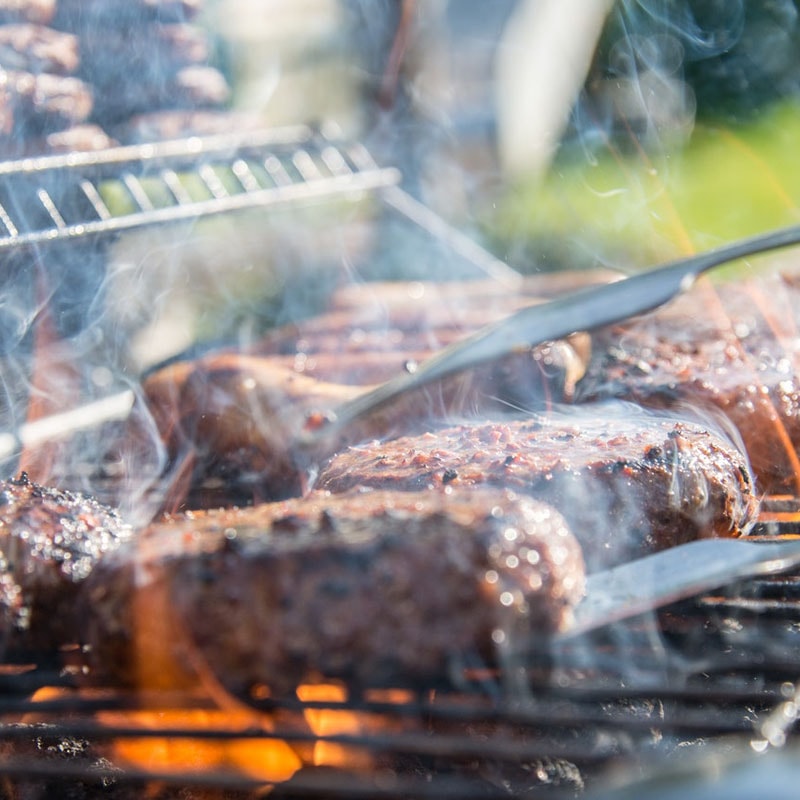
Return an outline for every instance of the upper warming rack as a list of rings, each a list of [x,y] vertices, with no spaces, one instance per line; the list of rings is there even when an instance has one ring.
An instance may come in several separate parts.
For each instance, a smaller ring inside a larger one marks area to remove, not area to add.
[[[361,144],[339,142],[304,125],[277,129],[259,130],[111,148],[94,152],[81,152],[0,162],[0,250],[115,234],[153,225],[194,220],[218,214],[395,186],[402,176],[396,168],[380,168]]]

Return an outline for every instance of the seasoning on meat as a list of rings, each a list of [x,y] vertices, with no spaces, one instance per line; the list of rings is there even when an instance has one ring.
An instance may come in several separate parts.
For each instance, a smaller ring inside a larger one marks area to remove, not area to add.
[[[721,436],[695,424],[649,416],[631,407],[616,408],[610,404],[594,406],[563,415],[555,413],[518,420],[467,424],[387,441],[375,441],[350,448],[334,456],[321,472],[316,487],[338,493],[356,487],[420,491],[428,488],[502,486],[530,495],[559,509],[580,541],[589,571],[700,537],[737,535],[747,528],[757,507],[745,456]]]
[[[584,589],[581,551],[558,512],[545,505],[504,491],[487,489],[463,492],[358,492],[337,496],[314,492],[310,497],[245,509],[190,514],[153,525],[140,538],[106,558],[95,569],[82,596],[92,666],[91,681],[152,687],[192,685],[210,677],[239,695],[254,690],[284,693],[317,676],[345,679],[359,685],[443,680],[467,665],[493,664],[565,627]]]
[[[619,396],[650,407],[688,407],[697,413],[722,411],[741,436],[762,493],[798,493],[800,489],[800,385],[798,369],[800,362],[799,314],[800,296],[796,280],[779,275],[763,276],[757,279],[733,282],[715,287],[704,283],[665,308],[598,333],[594,338],[594,353],[586,375],[576,390],[580,401]]]
[[[83,495],[41,486],[31,482],[24,473],[18,479],[0,482],[0,639],[4,655],[31,654],[42,656],[53,655],[58,646],[77,641],[75,603],[81,585],[101,557],[130,536],[130,531],[114,511]]]

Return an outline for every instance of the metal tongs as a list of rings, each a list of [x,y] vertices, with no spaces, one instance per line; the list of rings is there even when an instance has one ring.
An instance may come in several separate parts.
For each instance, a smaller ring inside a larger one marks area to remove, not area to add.
[[[585,596],[576,609],[573,624],[558,638],[565,639],[666,606],[674,602],[703,594],[739,580],[781,573],[800,566],[800,539],[787,539],[750,541],[746,539],[707,539],[676,546],[588,577]]]
[[[735,260],[800,243],[800,226],[791,226],[730,244],[707,252],[676,260],[658,268],[608,284],[581,289],[551,301],[525,308],[444,349],[423,363],[412,373],[404,373],[369,391],[339,405],[320,428],[300,433],[296,443],[301,449],[319,446],[353,423],[390,404],[402,395],[432,382],[485,363],[579,331],[588,331],[636,316],[659,307],[691,287],[699,276],[716,267]]]

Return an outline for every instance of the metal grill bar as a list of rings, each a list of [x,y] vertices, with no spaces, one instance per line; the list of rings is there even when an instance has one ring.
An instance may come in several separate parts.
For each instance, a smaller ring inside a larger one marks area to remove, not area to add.
[[[0,221],[7,232],[0,236],[0,250],[89,237],[107,236],[142,227],[191,220],[224,213],[381,189],[399,183],[401,173],[395,168],[379,168],[362,147],[357,164],[338,144],[302,126],[280,130],[256,131],[241,135],[197,137],[155,144],[113,148],[93,153],[82,153],[0,162],[0,179],[13,204],[6,202],[0,208]],[[36,207],[45,209],[46,215],[30,213]]]

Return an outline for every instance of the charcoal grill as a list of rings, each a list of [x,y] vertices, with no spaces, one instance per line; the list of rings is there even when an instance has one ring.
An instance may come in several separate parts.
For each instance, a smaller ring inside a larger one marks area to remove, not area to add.
[[[80,690],[81,653],[67,654],[70,668],[6,664],[0,677],[0,776],[45,798],[49,788],[71,786],[75,796],[129,797],[123,792],[146,791],[150,797],[217,797],[256,797],[269,785],[277,797],[451,798],[590,797],[621,775],[632,777],[685,764],[687,759],[758,758],[763,752],[793,752],[800,689],[797,666],[800,655],[800,575],[749,579],[564,642],[519,664],[510,663],[497,670],[468,666],[456,679],[418,691],[380,687],[329,700],[247,697],[248,716],[238,725],[211,723],[201,728],[175,721],[174,712],[218,710],[213,698],[195,693],[128,693],[115,689]],[[111,747],[147,740],[209,742],[221,747],[280,741],[301,752],[322,745],[339,747],[357,767],[306,764],[292,775],[274,783],[218,768],[166,770],[141,766],[123,768],[104,759]],[[304,724],[309,714],[332,714],[327,730]],[[338,728],[335,716],[343,711],[357,719]],[[161,711],[165,721],[142,726],[140,714],[153,721]],[[770,533],[779,540],[794,534]]]
[[[128,694],[112,688],[88,693],[80,688],[81,652],[66,654],[67,668],[45,664],[4,664],[0,676],[0,782],[13,798],[17,787],[43,798],[69,786],[73,796],[148,797],[257,797],[270,787],[275,797],[346,798],[588,797],[616,774],[634,776],[690,752],[702,755],[719,747],[751,753],[793,745],[800,659],[800,576],[790,575],[745,581],[561,643],[495,672],[474,666],[441,685],[418,693],[387,687],[332,701],[247,697],[248,718],[240,725],[133,724],[162,712],[218,710],[212,698],[188,694]],[[298,127],[117,148],[96,153],[49,156],[0,164],[0,251],[7,254],[108,241],[128,231],[301,202],[374,195],[394,214],[457,257],[473,275],[488,275],[513,286],[518,275],[402,190],[399,170],[378,166],[363,145],[339,140],[334,132]],[[111,744],[142,741],[284,742],[304,754],[321,744],[343,747],[353,766],[316,764],[310,758],[290,777],[272,782],[230,769],[123,767],[106,760]],[[83,404],[70,411],[5,433],[0,440],[3,458],[53,438],[67,438],[127,415],[135,398],[127,389]],[[760,533],[777,538],[797,535],[800,504],[793,498],[775,498],[764,505]],[[323,733],[307,723],[308,714],[354,714],[358,724]]]

